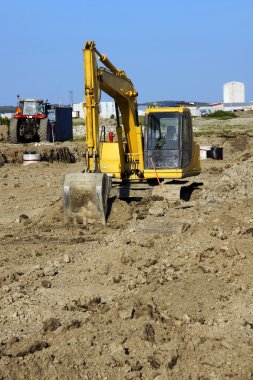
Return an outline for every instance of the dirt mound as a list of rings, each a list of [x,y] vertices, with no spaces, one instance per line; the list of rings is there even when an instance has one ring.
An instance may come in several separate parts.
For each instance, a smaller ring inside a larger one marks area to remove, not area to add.
[[[50,204],[40,215],[35,218],[34,219],[34,223],[42,226],[43,225],[47,226],[47,225],[51,226],[52,225],[61,225],[64,223],[63,218],[64,207],[63,206],[63,199],[61,196],[60,198]]]
[[[78,162],[72,165],[43,163],[26,167],[19,164],[6,164],[0,168],[0,196],[1,200],[0,223],[1,254],[0,259],[0,377],[4,379],[106,379],[227,379],[249,379],[253,377],[252,356],[252,268],[253,206],[252,139],[240,136],[231,138],[214,137],[198,138],[202,145],[224,146],[224,161],[202,160],[203,171],[196,180],[204,184],[194,191],[188,202],[182,200],[168,207],[159,197],[144,199],[140,202],[126,202],[112,197],[109,212],[108,225],[65,225],[63,219],[63,184],[66,173],[83,170],[83,162]]]
[[[132,208],[126,201],[113,198],[111,198],[109,203],[108,218],[108,222],[111,227],[116,228],[124,226],[127,221],[131,220],[133,211],[132,212]]]
[[[19,144],[15,145],[6,143],[7,144],[1,144],[1,152],[4,157],[6,163],[23,163],[23,154],[28,152],[32,152],[40,154],[42,161],[53,162],[58,162],[73,163],[82,160],[84,163],[85,144],[78,142],[69,143],[71,142],[65,142],[63,143],[35,143]]]

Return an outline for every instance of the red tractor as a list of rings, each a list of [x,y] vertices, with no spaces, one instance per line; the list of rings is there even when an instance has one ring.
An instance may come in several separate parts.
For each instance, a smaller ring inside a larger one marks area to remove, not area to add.
[[[48,141],[49,137],[50,129],[50,123],[48,117],[48,109],[50,109],[50,105],[42,100],[40,99],[19,99],[18,106],[16,112],[14,116],[10,121],[9,134],[9,141],[14,144],[22,142],[41,141]]]

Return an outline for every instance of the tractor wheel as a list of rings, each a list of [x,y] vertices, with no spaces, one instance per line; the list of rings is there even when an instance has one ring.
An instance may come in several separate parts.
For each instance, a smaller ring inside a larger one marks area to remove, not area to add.
[[[18,119],[13,118],[10,120],[9,133],[9,139],[10,143],[15,144],[17,144],[19,142],[18,135]]]
[[[40,125],[38,135],[39,133],[39,136],[40,142],[44,141],[48,141],[49,129],[49,121],[47,117],[45,118],[40,120]]]

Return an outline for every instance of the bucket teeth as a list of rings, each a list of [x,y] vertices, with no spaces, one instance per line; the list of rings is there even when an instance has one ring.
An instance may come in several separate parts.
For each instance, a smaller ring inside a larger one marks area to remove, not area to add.
[[[111,182],[110,178],[105,173],[73,173],[66,175],[64,185],[64,216],[66,222],[87,224],[92,223],[99,223],[106,224],[106,216],[109,194],[110,194]]]

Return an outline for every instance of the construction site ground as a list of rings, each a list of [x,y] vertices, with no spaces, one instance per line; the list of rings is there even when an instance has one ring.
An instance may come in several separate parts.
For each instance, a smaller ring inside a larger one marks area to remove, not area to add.
[[[159,197],[129,202],[112,198],[107,226],[91,225],[65,225],[63,218],[63,186],[65,174],[83,169],[83,142],[74,142],[66,144],[77,158],[77,163],[47,162],[23,166],[20,158],[27,147],[1,143],[0,149],[8,160],[0,168],[0,379],[109,379],[157,379],[190,380],[253,379],[253,373],[253,175],[253,138],[250,132],[238,132],[225,136],[220,133],[196,137],[200,145],[218,145],[224,148],[224,160],[202,160],[202,173],[194,181],[204,183],[192,192],[190,200],[175,202],[169,206]]]

